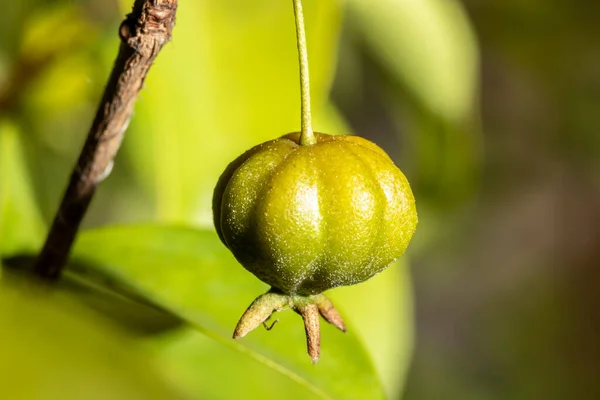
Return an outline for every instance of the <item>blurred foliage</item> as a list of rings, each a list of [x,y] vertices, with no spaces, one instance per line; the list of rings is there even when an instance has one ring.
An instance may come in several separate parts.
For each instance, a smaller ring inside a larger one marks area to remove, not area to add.
[[[364,49],[383,75],[379,94],[395,133],[404,139],[398,157],[401,164],[413,176],[411,182],[420,196],[420,208],[449,209],[462,202],[472,194],[479,171],[481,149],[477,116],[478,88],[478,53],[475,36],[460,2],[443,0],[412,0],[399,2],[390,0],[349,0],[348,21],[355,45]],[[357,98],[358,107],[365,107]],[[352,82],[344,82],[348,87]],[[359,92],[357,96],[365,96]]]
[[[183,398],[167,386],[163,379],[145,358],[133,350],[134,346],[130,339],[98,317],[91,315],[88,310],[76,307],[73,299],[53,295],[31,282],[23,282],[5,277],[0,285],[0,318],[2,325],[0,332],[0,373],[2,380],[0,387],[0,397],[26,399],[130,399],[174,399]]]
[[[403,82],[407,88],[431,113],[449,121],[460,121],[471,118],[476,95],[475,80],[477,64],[477,53],[474,36],[460,3],[453,1],[427,0],[414,0],[399,2],[388,0],[349,0],[350,17],[355,23],[365,41],[373,53],[397,80]]]
[[[75,251],[79,261],[61,283],[66,291],[137,335],[136,344],[157,361],[161,373],[176,387],[193,398],[241,398],[243,389],[262,397],[313,398],[317,393],[326,398],[361,398],[399,397],[412,348],[412,293],[405,259],[363,285],[333,290],[331,294],[352,328],[345,336],[323,325],[322,360],[314,367],[308,362],[300,319],[290,312],[281,314],[281,321],[271,333],[260,329],[238,342],[228,339],[237,320],[250,301],[267,288],[233,261],[210,229],[212,190],[220,173],[231,160],[251,146],[300,128],[298,73],[292,5],[278,0],[180,2],[173,42],[164,49],[151,70],[111,177],[101,187],[85,222],[86,227],[136,221],[179,223],[181,228],[152,225],[94,230],[83,233]],[[449,0],[407,1],[305,0],[315,130],[344,135],[353,132],[352,114],[329,96],[334,83],[346,85],[349,102],[360,101],[363,76],[351,74],[361,68],[361,62],[338,64],[338,50],[349,34],[358,40],[350,41],[351,53],[364,51],[385,77],[380,96],[393,129],[383,139],[357,129],[389,151],[415,184],[419,209],[453,206],[473,189],[478,163],[477,95],[477,54],[474,37],[460,3]],[[105,83],[118,45],[117,27],[132,2],[29,0],[6,4],[0,19],[0,255],[35,251],[56,208]],[[417,236],[430,237],[432,225],[423,218]],[[352,79],[338,80],[335,74]]]
[[[40,246],[44,231],[44,224],[36,205],[27,168],[25,163],[23,148],[17,126],[9,121],[0,119],[0,255],[5,254],[26,251],[33,251]]]
[[[547,399],[600,399],[600,383],[597,378],[600,358],[598,305],[600,301],[600,121],[597,110],[600,106],[600,49],[599,2],[547,0],[490,2],[464,0],[481,46],[482,64],[482,118],[485,128],[485,148],[482,185],[472,206],[465,207],[427,254],[422,253],[414,262],[420,266],[414,274],[417,290],[419,340],[405,399],[442,398],[512,400]]]

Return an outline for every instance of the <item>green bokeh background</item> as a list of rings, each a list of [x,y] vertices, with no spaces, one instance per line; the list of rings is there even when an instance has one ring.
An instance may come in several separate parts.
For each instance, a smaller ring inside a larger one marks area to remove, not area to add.
[[[600,221],[600,118],[599,7],[585,1],[367,0],[305,0],[315,130],[335,134],[360,134],[384,148],[409,178],[416,196],[420,223],[408,252],[398,263],[365,284],[333,290],[329,294],[353,328],[347,336],[324,327],[323,360],[313,368],[304,353],[301,323],[296,315],[284,312],[273,331],[259,330],[235,343],[228,337],[243,309],[266,287],[236,264],[217,240],[211,225],[211,192],[224,166],[249,147],[299,129],[299,89],[292,5],[288,0],[182,0],[172,41],[164,48],[150,72],[111,176],[102,184],[87,215],[72,266],[52,295],[17,284],[1,269],[0,308],[0,398],[56,398],[56,386],[36,396],[36,375],[46,371],[66,388],[100,375],[106,386],[99,398],[132,398],[131,387],[143,399],[148,390],[160,398],[314,398],[499,399],[591,399],[600,397],[595,376],[600,359],[597,310]],[[41,244],[92,119],[118,48],[118,26],[132,4],[125,0],[25,0],[4,4],[0,16],[0,254],[8,265],[13,254],[34,254]],[[62,365],[82,365],[70,379]],[[30,317],[15,318],[16,304]],[[123,380],[114,374],[129,371],[131,378]],[[21,374],[35,362],[36,373]],[[78,398],[75,389],[60,398]],[[109,363],[102,354],[115,354]]]

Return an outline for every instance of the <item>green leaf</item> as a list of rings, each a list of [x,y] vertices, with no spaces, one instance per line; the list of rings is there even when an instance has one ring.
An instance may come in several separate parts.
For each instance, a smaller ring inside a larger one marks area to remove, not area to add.
[[[42,290],[30,282],[20,282],[4,277],[0,285],[0,318],[2,325],[0,332],[0,371],[1,381],[0,398],[6,399],[67,400],[86,399],[90,400],[173,399],[183,398],[170,389],[148,360],[135,351],[135,343],[103,320],[65,298],[47,290]]]
[[[172,43],[164,48],[150,72],[136,109],[136,113],[124,145],[127,156],[132,160],[138,176],[156,202],[156,212],[159,219],[169,221],[196,221],[209,224],[211,220],[211,197],[215,182],[228,163],[250,147],[300,129],[300,88],[292,2],[276,0],[249,2],[245,0],[226,1],[180,2]],[[336,0],[307,0],[305,6],[315,131],[323,131],[330,119],[327,99],[334,72],[342,12],[340,2]]]
[[[268,369],[254,358],[242,356],[234,349],[190,329],[171,333],[149,341],[149,347],[172,380],[193,393],[206,398],[246,398],[248,393],[264,393],[264,398],[276,397],[277,393],[285,393],[285,399],[314,399],[314,393],[304,387],[282,379],[276,371]],[[394,266],[367,282],[357,286],[337,289],[328,295],[336,304],[345,306],[344,319],[354,323],[352,329],[372,356],[377,371],[381,377],[388,398],[397,398],[402,389],[411,353],[412,331],[411,292],[408,287],[408,270]],[[282,314],[279,323],[289,323],[299,330],[297,316]],[[244,385],[223,385],[214,383],[223,381],[223,376],[235,382],[244,382]],[[204,366],[207,359],[211,361],[208,367]],[[264,383],[269,381],[267,390]]]
[[[346,313],[355,327],[356,332],[372,358],[376,369],[381,378],[388,398],[398,398],[402,392],[412,353],[413,337],[413,309],[411,281],[408,266],[401,260],[368,281],[355,286],[338,288],[328,295],[335,304],[339,304],[345,307]]]
[[[349,18],[357,27],[376,58],[432,113],[440,116],[446,120],[456,122],[470,117],[474,107],[477,83],[478,54],[474,35],[463,9],[459,2],[452,0],[410,0],[406,1],[384,0],[349,0]]]
[[[306,353],[305,336],[301,318],[289,311],[276,315],[281,320],[272,331],[258,329],[242,339],[235,341],[230,338],[239,317],[256,296],[269,288],[242,268],[219,241],[214,232],[172,227],[133,227],[108,228],[82,232],[74,249],[76,264],[70,267],[72,272],[85,276],[92,272],[105,274],[141,293],[150,300],[187,321],[199,331],[227,349],[231,356],[219,352],[229,363],[213,362],[211,357],[202,358],[201,339],[187,336],[182,339],[185,343],[168,340],[163,344],[165,365],[183,366],[172,359],[177,352],[188,359],[188,365],[196,367],[187,374],[196,373],[200,380],[204,371],[209,375],[220,369],[225,375],[239,377],[252,376],[256,379],[244,379],[248,386],[266,391],[275,386],[291,386],[312,393],[301,398],[320,398],[375,399],[384,397],[379,379],[367,354],[350,325],[349,333],[344,334],[323,322],[321,358],[318,364],[312,365]],[[258,364],[272,369],[270,373],[264,375],[255,369]],[[242,389],[227,385],[222,389],[232,393]],[[251,365],[254,369],[242,369],[237,366]],[[185,379],[180,373],[176,379]],[[213,349],[205,354],[215,354]]]
[[[25,162],[23,148],[17,127],[8,120],[0,119],[0,255],[20,251],[34,250],[40,246],[44,230],[44,225],[35,201]]]
[[[386,82],[383,90],[391,116],[397,124],[399,132],[409,132],[403,138],[404,147],[399,158],[411,173],[413,186],[420,196],[421,205],[431,203],[436,208],[445,208],[462,202],[472,192],[478,177],[481,158],[481,139],[478,121],[477,97],[479,76],[478,67],[479,63],[476,38],[465,11],[460,2],[453,0],[349,0],[349,24],[355,28],[371,54],[385,73]]]

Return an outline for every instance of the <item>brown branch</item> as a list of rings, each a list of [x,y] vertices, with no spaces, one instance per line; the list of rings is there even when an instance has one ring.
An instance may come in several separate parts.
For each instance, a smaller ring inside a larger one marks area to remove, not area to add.
[[[119,148],[129,121],[137,95],[142,88],[144,80],[154,60],[164,45],[170,40],[175,21],[177,0],[135,0],[132,12],[128,15],[119,28],[119,35],[121,39],[120,49],[102,99],[76,166],[73,171],[67,188],[44,245],[36,261],[35,273],[46,279],[57,279],[65,263],[81,222],[91,201],[97,186],[110,172],[114,158]]]

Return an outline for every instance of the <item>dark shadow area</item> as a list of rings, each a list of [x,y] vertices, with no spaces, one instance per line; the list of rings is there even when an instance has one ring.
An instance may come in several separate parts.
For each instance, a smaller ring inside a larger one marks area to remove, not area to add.
[[[184,325],[184,321],[146,298],[132,288],[121,284],[113,277],[104,274],[102,270],[83,260],[72,260],[58,281],[45,285],[48,290],[55,294],[63,295],[72,298],[78,303],[83,304],[93,311],[105,317],[130,333],[141,336],[161,334],[180,327]],[[35,257],[28,255],[18,255],[3,260],[4,269],[3,273],[9,278],[29,279],[45,283],[33,275],[33,265]]]

